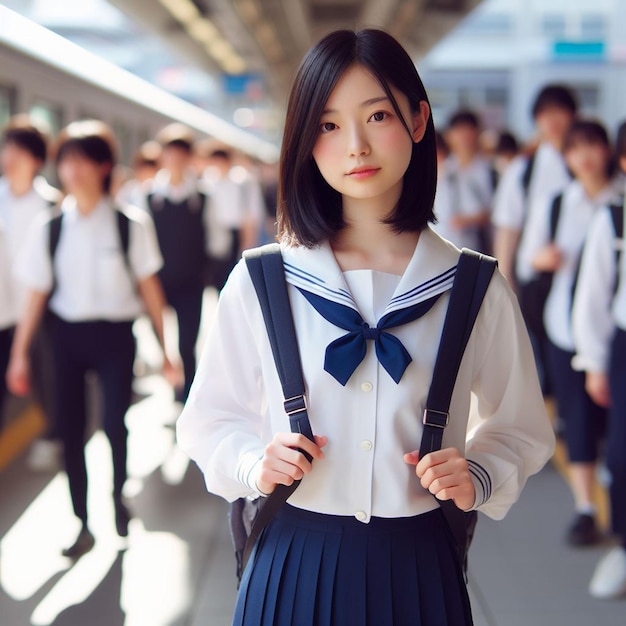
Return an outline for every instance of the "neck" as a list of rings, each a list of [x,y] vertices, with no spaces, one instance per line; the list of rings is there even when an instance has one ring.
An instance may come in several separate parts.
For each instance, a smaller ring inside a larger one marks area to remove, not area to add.
[[[382,222],[399,200],[400,193],[396,192],[393,202],[382,202],[379,198],[368,200],[343,199],[343,213],[346,226],[339,232],[331,243],[339,264],[344,271],[355,269],[374,269],[391,273],[402,274],[414,252],[419,236],[419,232],[396,233],[391,226]],[[381,211],[381,205],[389,208]]]
[[[92,212],[103,198],[103,193],[99,190],[97,191],[86,191],[73,194],[76,200],[76,205],[79,212],[83,215],[87,215]]]
[[[10,189],[12,194],[17,197],[22,196],[30,192],[33,187],[33,179],[29,177],[24,179],[13,179],[9,181]]]
[[[458,152],[455,154],[458,164],[463,168],[469,166],[475,158],[476,154],[475,152]]]
[[[170,170],[170,184],[173,186],[177,186],[183,183],[185,179],[185,170]]]
[[[585,193],[590,199],[594,199],[607,187],[608,181],[604,176],[590,176],[580,180],[581,184]]]

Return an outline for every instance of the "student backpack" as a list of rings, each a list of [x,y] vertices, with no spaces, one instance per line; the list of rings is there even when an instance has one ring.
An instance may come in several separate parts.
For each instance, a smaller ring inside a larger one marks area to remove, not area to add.
[[[464,249],[460,257],[447,311],[423,419],[424,427],[419,456],[441,449],[444,430],[449,420],[449,406],[461,361],[484,297],[497,264],[495,259]],[[243,254],[260,303],[273,355],[283,390],[285,411],[289,418],[291,431],[303,434],[313,441],[313,435],[308,416],[304,381],[280,247],[275,243]],[[255,545],[263,530],[299,485],[299,480],[288,486],[278,484],[270,496],[253,501],[243,498],[232,503],[229,515],[232,537],[237,559],[237,575],[240,580]],[[462,512],[451,500],[438,502],[453,534],[460,563],[466,573],[468,551],[477,519],[476,512]]]

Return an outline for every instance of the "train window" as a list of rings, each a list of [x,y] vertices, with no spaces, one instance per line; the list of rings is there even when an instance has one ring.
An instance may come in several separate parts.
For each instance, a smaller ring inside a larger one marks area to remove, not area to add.
[[[52,137],[56,136],[64,125],[63,110],[61,106],[44,100],[37,100],[31,106],[29,112],[32,117],[37,121],[47,126],[48,129]]]
[[[15,113],[16,103],[16,88],[6,85],[0,85],[0,128],[4,128],[8,122],[10,117]]]
[[[123,164],[130,164],[132,157],[131,136],[131,132],[127,124],[120,120],[115,120],[112,125],[112,128],[118,144],[119,152],[119,162]]]

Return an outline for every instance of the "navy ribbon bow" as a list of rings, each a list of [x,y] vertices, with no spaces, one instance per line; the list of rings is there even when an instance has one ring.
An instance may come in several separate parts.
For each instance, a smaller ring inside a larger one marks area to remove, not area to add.
[[[387,330],[416,320],[429,311],[437,301],[441,293],[417,304],[385,314],[374,328],[364,321],[359,312],[347,306],[331,301],[302,289],[298,288],[310,304],[330,323],[349,332],[330,343],[326,348],[324,367],[343,387],[365,357],[367,350],[367,340],[373,340],[378,360],[397,385],[412,359],[400,340]]]

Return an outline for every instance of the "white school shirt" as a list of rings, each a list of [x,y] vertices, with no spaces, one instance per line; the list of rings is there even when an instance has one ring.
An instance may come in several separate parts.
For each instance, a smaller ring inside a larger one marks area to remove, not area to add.
[[[0,218],[0,330],[4,330],[14,325],[17,317],[15,309],[15,303],[13,293],[13,282],[11,272],[11,266],[8,248],[8,235],[7,230],[2,220]]]
[[[51,310],[65,321],[74,322],[102,320],[113,321],[132,321],[143,313],[143,305],[137,290],[137,282],[156,274],[163,265],[151,218],[145,212],[131,206],[121,209],[130,220],[128,260],[132,271],[131,277],[121,245],[115,209],[110,199],[104,198],[87,216],[80,213],[72,196],[68,196],[62,204],[63,218],[62,227],[54,262],[55,289],[49,304]],[[27,288],[46,293],[52,291],[53,275],[49,249],[49,219],[38,219],[30,232],[27,243],[16,265],[16,276]]]
[[[307,392],[312,431],[328,437],[324,459],[317,462],[288,501],[293,506],[328,514],[353,516],[365,523],[373,516],[400,517],[423,513],[437,507],[436,501],[419,483],[414,468],[405,464],[402,454],[419,449],[422,432],[421,422],[459,251],[427,227],[422,233],[412,259],[400,280],[367,270],[350,273],[346,282],[328,243],[313,249],[282,247]],[[451,404],[451,419],[444,436],[444,447],[455,446],[468,456],[476,493],[475,508],[500,519],[517,499],[528,476],[538,471],[552,455],[554,441],[537,378],[532,352],[517,302],[505,279],[496,271],[465,353]],[[179,445],[202,469],[208,490],[230,500],[255,494],[255,479],[265,447],[275,433],[289,431],[281,389],[260,307],[244,261],[238,263],[221,295],[189,397],[176,426]],[[414,358],[397,385],[378,362],[373,345],[368,341],[367,354],[344,387],[323,369],[326,345],[347,332],[326,321],[298,291],[299,287],[354,309],[359,301],[366,321],[373,325],[381,311],[412,305],[439,293],[444,294],[427,315],[414,322],[391,330]],[[385,306],[383,301],[390,291],[389,280],[395,284],[394,298]],[[476,393],[476,409],[469,418],[471,392]]]
[[[624,247],[624,239],[617,240],[609,209],[603,209],[595,215],[585,244],[576,291],[572,316],[573,333],[577,354],[572,363],[575,369],[593,372],[606,372],[608,368],[611,342],[615,328],[626,331],[626,251]],[[615,287],[617,277],[616,250],[617,246],[621,249],[619,274],[620,281],[616,292]]]
[[[564,191],[554,244],[561,250],[563,258],[562,266],[553,274],[551,290],[547,298],[544,311],[544,323],[547,335],[551,342],[563,350],[573,352],[575,348],[571,325],[572,291],[586,235],[594,215],[597,211],[611,202],[615,197],[615,189],[610,185],[592,200],[586,194],[581,184],[577,181],[571,181]],[[537,275],[531,264],[537,253],[550,242],[550,218],[554,197],[536,203],[531,208],[518,253],[517,273],[521,281],[527,282]]]
[[[211,255],[217,258],[229,258],[232,250],[232,231],[240,229],[247,221],[252,220],[260,229],[265,213],[264,199],[260,185],[244,168],[238,166],[231,169],[227,176],[222,178],[213,175],[210,170],[205,174],[204,181],[210,193],[209,216],[210,220],[208,248]]]
[[[456,158],[452,155],[446,159],[439,179],[434,209],[438,222],[433,228],[437,232],[460,248],[479,249],[480,242],[476,228],[458,230],[452,227],[451,222],[455,215],[468,216],[475,216],[491,209],[493,194],[490,163],[485,159],[478,156],[467,166],[462,168]]]
[[[6,254],[11,268],[10,273],[12,277],[14,267],[27,239],[29,231],[39,215],[52,216],[52,205],[60,200],[60,193],[55,189],[49,186],[43,177],[39,176],[34,179],[32,188],[26,193],[20,196],[16,196],[12,193],[9,182],[6,178],[0,179],[0,220],[4,222],[6,242]],[[19,282],[11,278],[13,284],[11,289],[12,307],[14,314],[13,324],[17,322],[18,315],[22,310],[25,302],[26,290]]]
[[[528,164],[528,158],[521,156],[514,159],[503,174],[497,187],[494,199],[494,208],[492,220],[495,226],[519,231],[523,229],[528,207],[548,196],[553,196],[560,192],[571,180],[562,154],[549,143],[542,143],[537,149],[531,178],[527,194],[525,194],[522,180]]]

